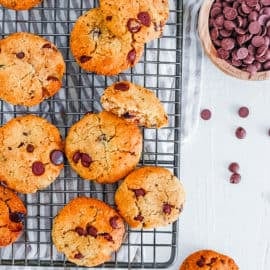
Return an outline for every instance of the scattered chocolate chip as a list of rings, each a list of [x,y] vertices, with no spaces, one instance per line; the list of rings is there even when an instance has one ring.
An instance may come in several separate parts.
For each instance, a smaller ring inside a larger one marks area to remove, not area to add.
[[[25,136],[28,136],[28,133],[26,132],[21,133]]]
[[[172,207],[173,206],[167,203],[164,203],[163,206],[163,213],[167,214],[171,214]]]
[[[238,139],[244,139],[246,136],[246,130],[242,127],[238,127],[236,130],[235,134]]]
[[[75,152],[72,158],[72,159],[74,163],[78,163],[81,158],[81,154],[78,150],[77,152]]]
[[[92,58],[92,57],[84,55],[80,57],[79,60],[81,63],[85,63],[91,60]]]
[[[142,196],[142,197],[146,195],[146,191],[144,189],[140,188],[141,189],[133,189],[133,193],[134,192],[136,197],[138,198],[138,197]]]
[[[212,115],[210,110],[208,109],[204,109],[200,112],[202,113],[200,114],[202,119],[205,120],[210,120],[211,119],[211,115]]]
[[[25,217],[25,214],[20,212],[12,212],[9,214],[9,218],[12,222],[17,223],[23,222]]]
[[[38,161],[37,161],[33,163],[32,166],[32,171],[34,175],[39,176],[43,175],[45,171],[45,168],[43,163]]]
[[[124,91],[128,91],[129,89],[129,84],[125,82],[119,82],[121,83],[117,83],[114,85],[114,89],[117,90]]]
[[[134,65],[135,64],[136,56],[136,51],[137,50],[133,49],[130,51],[129,52],[127,56],[128,63],[129,61],[131,65]]]
[[[134,216],[134,220],[142,222],[144,219],[144,217],[143,216],[139,214],[139,216],[138,214],[135,218]]]
[[[211,264],[207,264],[211,266],[212,265],[217,261],[217,258],[211,258],[210,263]]]
[[[113,240],[112,236],[108,233],[103,233],[99,235],[103,236],[107,241],[109,241],[113,242]]]
[[[24,142],[21,142],[18,146],[18,148],[21,148],[24,144]]]
[[[23,59],[25,57],[25,53],[24,52],[20,52],[16,54],[16,57],[19,59]]]
[[[117,220],[120,218],[118,216],[114,216],[110,218],[109,221],[110,224],[113,229],[117,229],[118,227]]]
[[[151,18],[149,13],[147,12],[140,12],[137,16],[137,17],[143,25],[149,27],[151,24]]]
[[[239,107],[238,113],[240,117],[244,118],[248,117],[249,113],[249,109],[246,107],[241,107],[240,109]]]
[[[50,43],[46,43],[41,47],[44,48],[48,48],[46,49],[52,48],[51,44]]]
[[[107,21],[111,21],[112,20],[112,16],[107,16],[106,19]]]
[[[241,180],[241,175],[237,173],[235,173],[231,175],[230,179],[230,183],[234,184],[238,184]]]
[[[234,173],[237,173],[239,171],[239,167],[240,168],[238,163],[234,162],[230,164],[228,168],[229,170],[230,171]]]
[[[51,162],[55,165],[59,165],[63,164],[64,160],[64,153],[62,151],[58,150],[53,150],[50,154],[50,158]]]
[[[127,23],[127,27],[129,31],[129,32],[134,33],[135,33],[139,32],[141,28],[141,24],[139,20],[138,22],[138,20],[133,18],[134,19],[129,19]]]
[[[86,230],[88,235],[89,235],[95,238],[97,237],[97,233],[98,233],[97,229],[95,227],[91,225],[87,225]]]
[[[76,227],[75,230],[76,233],[80,236],[86,236],[87,235],[87,231],[80,227]]]
[[[49,81],[59,81],[59,79],[57,77],[53,76],[48,76],[47,79]]]
[[[206,261],[204,257],[202,255],[201,258],[196,262],[197,266],[201,268],[202,267],[204,267]]]
[[[125,112],[127,113],[122,114],[122,117],[126,119],[131,119],[135,117],[135,116],[129,113],[130,112]]]
[[[74,256],[75,259],[82,259],[85,257],[80,253],[76,253]]]
[[[80,156],[82,165],[85,167],[89,167],[92,162],[92,158],[87,154],[85,153],[81,153]]]

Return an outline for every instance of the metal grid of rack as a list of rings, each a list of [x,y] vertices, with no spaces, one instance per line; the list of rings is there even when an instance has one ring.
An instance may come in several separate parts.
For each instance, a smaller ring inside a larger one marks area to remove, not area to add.
[[[68,0],[44,0],[41,5],[29,11],[23,11],[17,12],[0,7],[0,30],[2,38],[11,33],[23,31],[39,34],[55,43],[63,54],[67,65],[67,70],[61,91],[54,97],[33,108],[12,106],[0,100],[0,119],[1,125],[13,117],[25,114],[32,113],[46,118],[57,126],[65,137],[70,126],[80,119],[82,115],[89,111],[101,111],[99,99],[104,88],[115,81],[122,79],[129,80],[153,90],[164,104],[169,114],[170,123],[169,127],[159,130],[151,129],[143,129],[144,143],[144,149],[139,166],[146,165],[157,165],[166,167],[172,170],[175,175],[179,176],[180,156],[181,79],[182,35],[182,1],[170,0],[170,18],[162,38],[154,41],[145,46],[144,56],[136,67],[117,76],[111,77],[100,76],[82,71],[75,62],[69,50],[69,34],[77,17],[90,8],[98,6],[98,1]],[[0,265],[51,266],[73,266],[62,254],[58,254],[51,241],[50,233],[53,219],[57,212],[71,199],[78,196],[89,196],[101,199],[113,206],[113,196],[118,184],[110,185],[100,185],[80,179],[70,168],[67,162],[60,176],[50,187],[35,194],[21,196],[27,206],[28,214],[25,223],[25,231],[21,238],[12,245],[0,250]],[[168,227],[152,230],[135,230],[127,229],[126,238],[120,251],[112,256],[112,260],[100,266],[106,268],[166,268],[175,260],[177,245],[177,222]]]

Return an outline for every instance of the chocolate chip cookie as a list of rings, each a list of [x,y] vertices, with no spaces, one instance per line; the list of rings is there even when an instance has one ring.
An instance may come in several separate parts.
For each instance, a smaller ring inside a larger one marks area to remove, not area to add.
[[[18,239],[22,232],[23,228],[24,219],[27,211],[23,203],[17,195],[13,192],[0,184],[0,247],[6,246],[14,242]]]
[[[5,181],[8,186],[12,189],[22,193],[33,193],[40,189],[44,189],[54,181],[60,173],[63,166],[64,159],[62,149],[63,151],[63,146],[60,134],[57,128],[46,120],[40,117],[32,115],[28,115],[12,119],[0,128],[0,180]]]
[[[52,240],[58,251],[65,254],[68,260],[78,265],[92,267],[110,260],[112,253],[116,251],[120,248],[123,238],[125,230],[122,218],[117,214],[115,210],[103,202],[92,198],[80,197],[72,200],[62,209],[54,219],[52,231]]]
[[[91,113],[86,114],[82,119],[71,127],[66,138],[65,149],[66,155],[71,166],[82,178],[96,181],[100,183],[112,183],[117,181],[124,177],[133,170],[139,161],[142,148],[142,136],[140,130],[136,125],[105,111],[97,114]]]
[[[213,269],[218,270],[238,270],[239,268],[236,264],[233,259],[225,255],[216,252],[211,250],[201,250],[192,254],[185,259],[181,266],[179,270],[209,270]]]
[[[144,46],[144,43],[133,42],[132,35],[128,33],[118,37],[113,34],[106,26],[102,15],[103,11],[98,8],[95,8],[90,10],[78,18],[71,33],[71,39],[70,44],[71,50],[77,62],[84,70],[103,75],[115,75],[135,65],[139,60],[142,55]]]
[[[62,83],[62,78],[65,71],[65,63],[61,54],[55,46],[47,40],[34,34],[20,32],[13,34],[1,40],[0,41],[0,98],[14,105],[34,106],[40,103],[45,99],[50,97],[57,93],[61,87]]]
[[[0,5],[2,5],[7,8],[17,10],[26,10],[30,9],[39,4],[42,0],[8,0],[0,0]]]
[[[104,92],[101,98],[101,102],[104,109],[126,119],[127,120],[135,123],[141,126],[161,128],[168,124],[168,117],[161,102],[158,99],[153,92],[147,89],[129,82],[127,81],[123,81],[114,84],[107,88]]]
[[[178,217],[182,210],[185,199],[185,193],[181,182],[167,169],[160,167],[143,167],[134,171],[127,176],[122,184],[120,185],[115,194],[115,202],[120,214],[129,225],[134,228],[155,228],[167,225],[177,220]]]
[[[141,42],[147,42],[154,39],[158,38],[162,35],[164,27],[169,16],[169,5],[167,0],[121,0],[117,1],[113,0],[100,0],[100,6],[103,12],[103,15],[107,26],[112,33],[119,37],[127,33],[131,33],[134,41]]]

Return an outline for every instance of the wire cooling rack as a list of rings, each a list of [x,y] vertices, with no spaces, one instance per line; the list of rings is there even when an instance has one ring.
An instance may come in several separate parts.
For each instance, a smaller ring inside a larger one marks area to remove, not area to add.
[[[143,129],[144,143],[144,150],[141,158],[140,165],[157,165],[169,168],[178,176],[180,163],[180,125],[181,91],[182,24],[182,1],[170,0],[170,18],[162,38],[154,41],[146,45],[144,56],[135,68],[117,76],[111,77],[99,76],[82,71],[75,62],[69,50],[69,34],[77,17],[90,8],[98,6],[98,1],[70,0],[44,0],[40,6],[28,11],[17,12],[0,7],[0,31],[2,38],[13,32],[25,31],[41,35],[55,43],[63,54],[67,65],[67,70],[61,91],[54,97],[33,108],[27,108],[19,106],[12,106],[0,100],[0,119],[1,125],[13,117],[25,114],[32,113],[46,118],[57,126],[65,137],[70,126],[80,119],[82,115],[89,111],[101,111],[99,100],[104,88],[114,82],[121,79],[129,80],[153,90],[164,104],[169,114],[170,123],[169,127],[159,130],[151,129]],[[53,218],[62,207],[71,199],[78,196],[89,196],[99,198],[113,206],[113,196],[118,184],[110,185],[100,185],[80,179],[66,164],[59,178],[48,188],[35,194],[21,196],[28,208],[28,215],[25,222],[25,231],[21,238],[11,246],[0,249],[0,265],[50,266],[75,266],[64,259],[66,258],[57,252],[51,241],[51,230]],[[106,268],[166,268],[173,263],[176,255],[178,231],[176,223],[168,227],[152,230],[135,230],[127,229],[125,240],[119,252],[113,255],[112,260],[100,266]]]

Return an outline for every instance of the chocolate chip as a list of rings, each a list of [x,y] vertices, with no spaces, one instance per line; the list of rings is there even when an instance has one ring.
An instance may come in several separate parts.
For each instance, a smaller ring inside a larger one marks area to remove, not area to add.
[[[164,203],[163,206],[163,213],[167,214],[171,214],[172,207],[173,206],[167,203]]]
[[[91,225],[87,225],[86,230],[88,235],[89,235],[95,238],[97,237],[97,233],[98,233],[97,229],[95,227]]]
[[[238,111],[238,113],[240,117],[244,118],[248,117],[249,113],[249,109],[246,107],[240,107]]]
[[[241,49],[240,47],[237,51],[237,56],[239,60],[241,60],[245,59],[248,55],[248,49],[243,47]]]
[[[9,214],[9,218],[12,222],[17,223],[23,222],[25,217],[25,214],[20,212],[12,212]]]
[[[122,91],[128,91],[129,89],[129,84],[124,82],[119,82],[121,83],[117,83],[114,85],[114,89]]]
[[[240,168],[238,163],[234,162],[230,164],[228,168],[231,172],[236,173],[239,171],[239,167]]]
[[[202,113],[200,114],[202,119],[205,120],[210,120],[211,116],[211,111],[208,109],[204,109],[200,112]]]
[[[32,153],[34,150],[34,146],[32,144],[28,144],[26,148],[27,152]]]
[[[129,113],[130,112],[125,112],[127,113],[122,114],[122,117],[126,119],[131,119],[135,117],[135,116]]]
[[[231,175],[230,179],[230,183],[234,184],[238,184],[241,180],[241,175],[237,173],[235,173]]]
[[[23,59],[25,57],[25,53],[24,52],[20,52],[16,54],[16,57],[19,59]]]
[[[144,189],[140,188],[141,189],[133,189],[133,191],[135,194],[135,195],[137,198],[141,196],[144,197],[146,195],[146,191]]]
[[[144,219],[144,217],[140,214],[138,215],[135,217],[134,216],[134,220],[142,222]]]
[[[75,230],[76,233],[80,236],[86,236],[87,235],[87,231],[80,227],[76,227]]]
[[[129,52],[127,56],[128,63],[129,61],[131,65],[134,65],[136,60],[136,51],[137,50],[133,49],[130,51]]]
[[[59,81],[59,79],[57,77],[53,76],[48,76],[47,79],[49,81]]]
[[[85,63],[91,60],[92,58],[92,57],[85,55],[84,55],[80,57],[79,60],[81,63]]]
[[[53,150],[50,154],[50,158],[51,162],[55,165],[59,165],[63,164],[64,160],[64,153],[62,151],[58,150]]]
[[[139,21],[136,19],[129,19],[127,23],[127,27],[129,31],[129,32],[134,33],[135,33],[139,32],[141,28],[141,24],[140,21]]]
[[[148,12],[140,12],[137,16],[137,17],[143,25],[149,27],[151,24],[151,18]]]
[[[76,253],[74,256],[75,259],[82,259],[85,257],[80,253]]]
[[[47,49],[52,48],[52,47],[50,43],[46,43],[41,47],[44,48],[49,48]]]
[[[201,268],[204,267],[206,259],[205,261],[205,259],[202,255],[201,258],[196,262],[197,266]]]
[[[114,216],[110,218],[109,221],[110,224],[113,229],[117,229],[118,227],[117,220],[120,218],[118,216]]]
[[[24,144],[24,142],[21,142],[18,146],[18,148],[21,148]]]
[[[106,19],[107,21],[111,21],[112,20],[112,16],[107,16]]]
[[[113,240],[112,236],[108,233],[103,233],[99,235],[103,236],[107,241],[113,242]]]
[[[246,130],[244,128],[240,127],[239,126],[236,130],[235,134],[238,139],[244,139],[246,136]]]
[[[78,163],[81,158],[81,154],[78,150],[77,152],[75,152],[72,158],[72,159],[74,163]]]
[[[87,154],[85,153],[81,153],[80,156],[82,165],[85,167],[89,167],[92,162],[92,158]]]
[[[34,175],[39,176],[43,175],[45,171],[45,168],[42,162],[37,161],[33,163],[32,166],[32,171]]]
[[[226,19],[232,21],[235,19],[236,19],[236,18],[238,14],[236,9],[231,7],[225,7],[223,11],[223,13]]]

